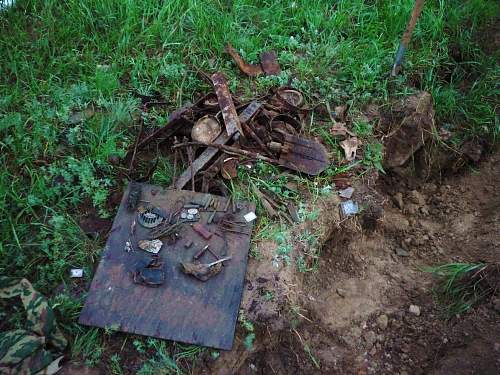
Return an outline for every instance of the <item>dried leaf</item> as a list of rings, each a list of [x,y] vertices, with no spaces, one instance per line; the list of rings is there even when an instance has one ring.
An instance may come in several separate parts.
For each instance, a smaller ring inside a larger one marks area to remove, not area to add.
[[[346,156],[346,160],[348,161],[352,161],[355,159],[356,155],[357,148],[360,144],[359,140],[355,137],[352,137],[341,142],[340,145],[344,150]]]
[[[342,136],[346,135],[348,130],[347,129],[345,125],[345,123],[336,122],[330,129],[330,134],[334,136]]]

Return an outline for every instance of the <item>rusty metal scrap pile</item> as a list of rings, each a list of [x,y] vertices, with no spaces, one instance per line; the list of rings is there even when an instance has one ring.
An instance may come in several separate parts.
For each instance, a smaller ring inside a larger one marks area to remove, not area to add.
[[[172,187],[179,189],[187,187],[194,191],[220,191],[221,182],[216,178],[219,174],[227,180],[236,177],[240,160],[260,160],[292,170],[310,175],[317,175],[326,169],[329,164],[328,154],[324,146],[314,140],[305,138],[302,134],[304,120],[312,109],[304,107],[304,99],[301,91],[288,87],[281,87],[260,98],[246,102],[241,101],[233,96],[228,87],[228,82],[224,74],[218,72],[209,76],[215,90],[193,104],[179,109],[170,116],[168,124],[149,135],[138,140],[133,151],[132,166],[136,153],[152,142],[161,142],[169,138],[173,141],[174,163],[174,179]],[[250,76],[262,74],[270,75],[280,73],[280,68],[273,52],[267,52],[262,55],[261,65],[246,64],[232,47],[228,45],[227,50],[233,58],[242,72]],[[188,166],[186,170],[179,174],[178,165],[181,161]],[[146,103],[153,106],[158,103]]]

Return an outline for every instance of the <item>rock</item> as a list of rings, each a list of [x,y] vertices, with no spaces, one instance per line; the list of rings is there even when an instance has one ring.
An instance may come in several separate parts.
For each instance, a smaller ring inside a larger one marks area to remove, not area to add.
[[[407,203],[405,207],[405,211],[409,214],[413,215],[417,214],[419,209],[419,205],[412,203]]]
[[[388,324],[388,319],[387,315],[383,314],[379,316],[376,321],[379,328],[383,330],[384,330],[387,328]]]
[[[370,348],[376,343],[377,339],[377,335],[372,331],[368,331],[364,333],[363,337],[365,341],[367,348]]]
[[[409,257],[410,255],[411,254],[407,251],[401,248],[397,248],[396,251],[395,251],[398,256],[403,257]]]
[[[426,204],[426,200],[425,196],[416,190],[413,190],[409,193],[408,198],[411,202],[416,204],[420,207],[424,206]]]
[[[425,206],[420,207],[420,211],[424,216],[428,216],[430,213],[429,209],[428,207],[424,205]]]
[[[420,316],[420,307],[416,305],[410,305],[409,310],[409,312],[417,316]]]
[[[404,205],[403,196],[401,192],[399,192],[395,194],[394,195],[392,198],[394,203],[399,209],[403,209]]]

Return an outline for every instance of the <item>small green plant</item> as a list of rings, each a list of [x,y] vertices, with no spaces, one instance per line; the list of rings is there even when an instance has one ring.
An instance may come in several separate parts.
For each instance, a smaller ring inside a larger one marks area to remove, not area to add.
[[[99,329],[95,328],[86,330],[82,333],[76,335],[72,348],[72,357],[79,357],[83,358],[87,366],[92,367],[96,365],[100,360],[104,349],[102,345],[102,340]]]
[[[253,323],[247,319],[242,309],[239,314],[238,319],[240,323],[247,332],[247,334],[244,340],[244,344],[247,349],[247,350],[252,351],[255,339],[255,335]]]
[[[264,300],[268,301],[272,301],[274,298],[274,293],[271,291],[265,291],[263,295]]]
[[[133,343],[133,345],[138,352],[142,354],[144,354],[146,351],[146,349],[143,342],[139,340],[134,340]]]
[[[444,308],[445,317],[450,318],[456,315],[465,313],[478,303],[494,293],[500,285],[500,270],[498,265],[479,263],[451,263],[433,267],[428,267],[423,270],[438,276],[438,286],[433,290],[436,296],[438,301]]]
[[[110,359],[110,373],[114,375],[122,375],[123,373],[123,371],[120,364],[121,359],[120,355],[115,353],[115,354],[112,355]]]
[[[371,136],[373,132],[373,125],[367,122],[363,121],[354,121],[353,128],[354,132],[357,136],[362,138]]]
[[[376,142],[372,142],[374,143],[369,143],[365,145],[364,151],[364,155],[363,164],[370,168],[374,168],[381,173],[385,173],[382,165],[383,157],[383,147],[382,143]]]

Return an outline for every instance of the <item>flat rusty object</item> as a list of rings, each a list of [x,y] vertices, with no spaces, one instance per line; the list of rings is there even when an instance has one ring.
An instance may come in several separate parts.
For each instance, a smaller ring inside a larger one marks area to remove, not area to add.
[[[218,149],[214,148],[206,148],[199,157],[194,160],[190,167],[187,168],[177,179],[173,187],[177,189],[182,189],[191,179],[191,174],[194,173],[195,174],[203,168],[219,151]],[[225,131],[212,143],[222,145],[227,143],[233,136],[228,136]]]
[[[151,259],[151,255],[136,249],[135,242],[133,246],[134,250],[129,252],[123,250],[130,236],[130,228],[135,216],[135,212],[129,212],[126,206],[129,188],[127,188],[105,248],[79,319],[80,324],[101,327],[116,327],[119,331],[228,350],[232,347],[238,312],[242,294],[250,242],[250,237],[245,235],[231,234],[231,241],[226,241],[218,236],[213,236],[209,241],[205,241],[192,231],[189,223],[183,223],[179,229],[181,236],[173,245],[166,245],[159,255],[165,275],[165,283],[155,288],[134,283],[132,274],[137,268],[138,262],[145,262]],[[218,274],[206,281],[202,282],[182,272],[180,263],[190,261],[199,248],[208,244],[216,254],[226,254],[233,258]],[[142,183],[142,199],[150,201],[152,205],[168,212],[173,211],[178,200],[202,202],[207,194],[161,188]],[[255,210],[255,204],[239,202],[244,208],[234,215],[242,222],[245,213]],[[135,238],[139,240],[147,237],[148,229],[137,226]],[[201,222],[206,223],[209,212],[200,212]],[[186,248],[185,244],[194,240],[193,246]],[[253,224],[249,223],[246,228],[250,231]],[[214,224],[206,227],[213,229],[218,227]],[[154,195],[150,193],[153,189],[159,191]]]
[[[228,43],[225,48],[226,52],[231,56],[240,70],[242,72],[247,75],[251,77],[256,77],[264,73],[261,65],[257,64],[250,64],[244,61],[237,51],[233,48],[231,44]]]
[[[285,140],[285,146],[288,150],[288,152],[281,152],[279,160],[280,165],[293,170],[311,175],[317,175],[325,170],[330,164],[326,148],[321,144],[312,140],[292,135],[286,135]]]
[[[218,100],[219,106],[222,112],[222,115],[227,133],[232,135],[238,131],[242,136],[243,133],[237,112],[232,99],[231,92],[229,91],[227,79],[223,73],[217,72],[212,75],[211,77],[215,90]]]
[[[176,180],[172,187],[178,189],[182,189],[191,179],[191,170],[195,174],[203,168],[219,151],[219,149],[213,148],[206,148],[198,158],[194,160],[191,167],[187,168]],[[253,101],[240,113],[239,118],[240,123],[245,122],[252,118],[261,107],[262,103]],[[229,142],[234,134],[228,135],[224,130],[216,139],[213,143],[216,144],[223,145]]]
[[[262,69],[266,75],[278,75],[281,73],[281,69],[274,51],[270,51],[262,53],[261,58],[261,65]]]

